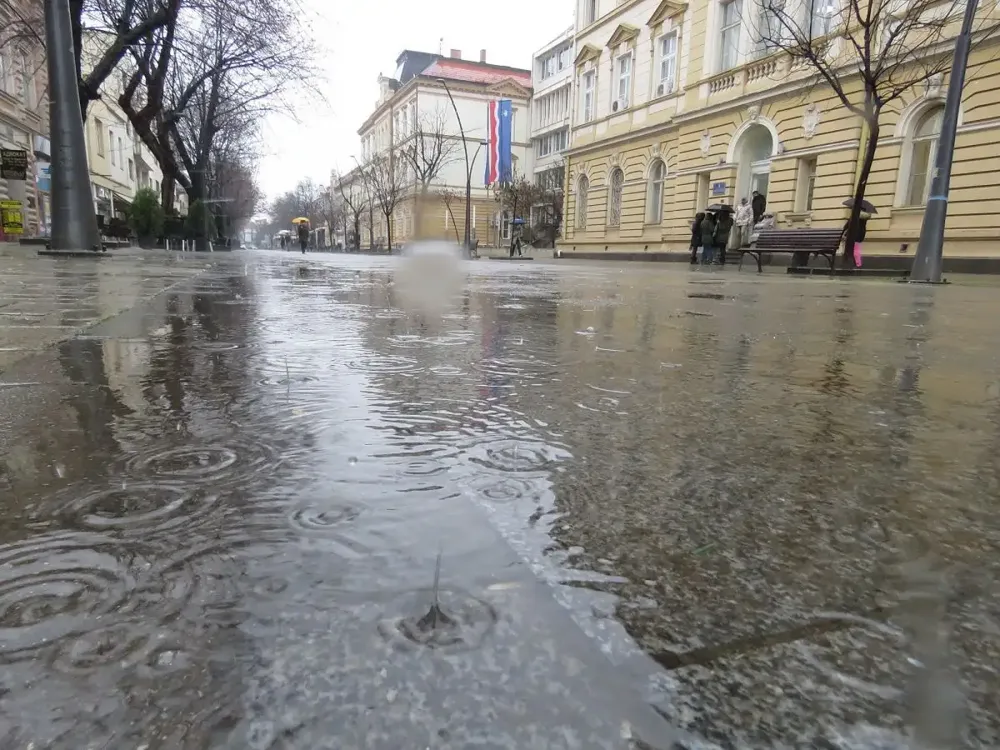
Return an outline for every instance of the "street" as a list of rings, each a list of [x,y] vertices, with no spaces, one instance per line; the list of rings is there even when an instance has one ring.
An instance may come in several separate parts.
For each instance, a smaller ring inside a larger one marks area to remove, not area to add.
[[[960,278],[941,288],[880,280],[832,280],[660,264],[462,262],[434,312],[414,308],[402,290],[403,258],[248,251],[209,255],[122,251],[106,259],[53,260],[11,250],[0,286],[0,736],[2,748],[690,748],[974,748],[1000,746],[1000,518],[1000,398],[997,281]]]

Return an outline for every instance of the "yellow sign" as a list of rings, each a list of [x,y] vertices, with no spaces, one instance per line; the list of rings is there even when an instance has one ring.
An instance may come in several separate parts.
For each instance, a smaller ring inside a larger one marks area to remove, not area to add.
[[[21,235],[24,231],[23,220],[22,201],[8,200],[6,201],[0,201],[0,217],[2,217],[2,229],[5,234],[16,235]]]

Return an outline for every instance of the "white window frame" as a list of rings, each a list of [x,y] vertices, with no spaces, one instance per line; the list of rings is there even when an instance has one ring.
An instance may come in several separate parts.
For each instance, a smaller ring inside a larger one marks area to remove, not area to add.
[[[662,86],[662,95],[673,93],[676,89],[679,37],[677,31],[673,30],[661,36],[658,41],[658,50],[659,60],[658,64],[659,76],[658,86]],[[672,51],[668,56],[667,43],[672,42]]]
[[[113,166],[117,166],[116,159],[115,137],[112,130],[109,125],[108,129],[109,151],[109,156],[110,162]]]
[[[615,88],[613,101],[617,101],[619,105],[618,111],[622,111],[629,108],[631,99],[631,92],[633,76],[633,67],[634,57],[633,50],[629,50],[615,58]]]
[[[723,0],[719,6],[720,15],[719,20],[719,72],[737,67],[740,63],[740,45],[742,33],[742,0]],[[735,44],[731,46],[733,60],[727,60],[727,48],[726,39],[729,34],[735,34]],[[728,8],[735,8],[735,18],[727,24],[725,20]]]
[[[794,199],[795,211],[805,213],[813,210],[815,184],[818,171],[818,161],[816,157],[806,157],[798,160],[796,172],[796,186]]]
[[[498,219],[500,230],[500,239],[508,242],[511,238],[511,235],[513,223],[513,218],[510,211],[506,210],[500,212]]]
[[[596,22],[599,12],[599,0],[584,0],[584,26],[587,26]]]
[[[614,167],[609,174],[608,183],[607,226],[613,228],[620,228],[622,216],[622,209],[624,190],[624,171],[619,167]]]
[[[583,73],[581,86],[582,96],[582,120],[584,123],[594,121],[596,113],[595,111],[596,95],[596,70],[590,70]]]
[[[778,40],[785,36],[782,32],[782,25],[779,19],[773,12],[775,5],[779,4],[779,0],[759,0],[758,13],[754,54],[756,58],[766,57],[779,49]]]
[[[589,178],[585,175],[581,175],[577,182],[576,228],[582,230],[586,230],[587,226],[587,217],[589,198],[590,183]]]
[[[97,138],[97,142],[96,147],[98,156],[104,157],[106,153],[104,144],[105,128],[103,121],[99,118],[95,117],[94,120],[95,130]]]
[[[935,168],[940,130],[940,123],[936,133],[920,137],[915,134],[917,129],[929,116],[938,114],[943,112],[943,107],[939,105],[925,109],[919,116],[913,119],[911,131],[906,139],[905,146],[905,179],[902,185],[902,191],[900,203],[900,207],[917,207],[926,206],[932,183]],[[914,187],[914,153],[916,146],[929,143],[926,171],[923,177],[922,198],[921,202],[914,202],[911,198]]]
[[[652,225],[662,225],[663,217],[664,191],[666,180],[666,165],[662,159],[656,158],[650,166],[647,177],[647,200],[646,223]],[[655,170],[660,170],[658,179],[655,179]]]
[[[833,18],[837,11],[834,0],[805,0],[807,28],[812,39],[822,38],[830,34],[833,26]]]

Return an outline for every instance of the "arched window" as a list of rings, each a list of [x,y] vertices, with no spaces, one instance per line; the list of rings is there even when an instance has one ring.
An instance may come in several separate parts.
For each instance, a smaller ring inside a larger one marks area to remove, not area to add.
[[[926,203],[933,174],[937,148],[937,141],[941,126],[944,108],[936,107],[924,113],[916,123],[909,143],[909,169],[905,197],[905,205],[918,206]]]
[[[652,163],[648,173],[647,202],[647,224],[662,224],[663,215],[664,182],[666,173],[665,165],[662,160],[658,159]]]
[[[608,226],[617,227],[621,225],[623,186],[624,186],[624,174],[620,168],[614,168],[611,172],[609,177],[608,210]]]
[[[578,229],[586,229],[587,225],[588,195],[590,187],[589,180],[585,174],[579,178],[577,190],[577,198],[576,225]]]

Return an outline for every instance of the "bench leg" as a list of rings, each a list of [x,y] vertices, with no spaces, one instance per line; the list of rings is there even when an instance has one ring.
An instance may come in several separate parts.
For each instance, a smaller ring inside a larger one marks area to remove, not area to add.
[[[757,252],[754,256],[757,263],[758,269],[758,273],[762,273],[762,252]]]
[[[740,254],[740,259],[738,267],[738,271],[741,271],[744,259],[745,254],[741,249]]]
[[[830,270],[832,276],[835,270],[836,252],[828,254],[828,258]]]

